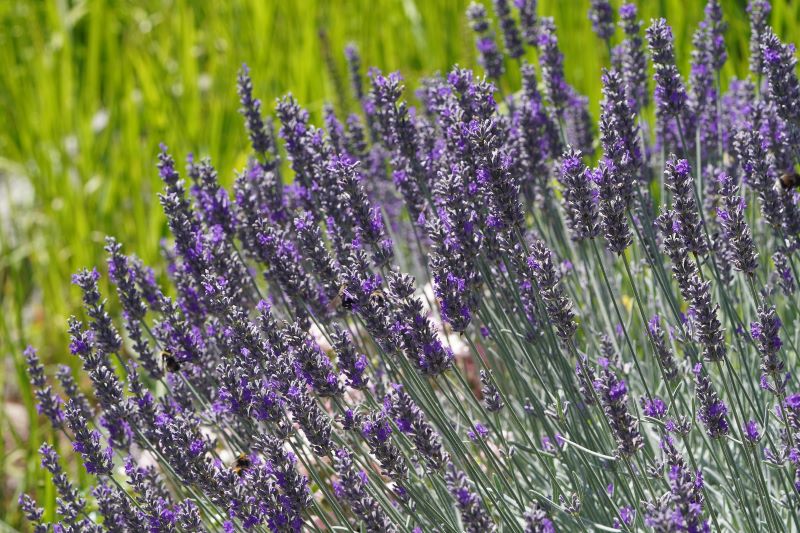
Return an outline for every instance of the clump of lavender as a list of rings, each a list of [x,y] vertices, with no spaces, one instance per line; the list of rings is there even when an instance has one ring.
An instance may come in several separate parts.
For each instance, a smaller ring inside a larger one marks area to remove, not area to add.
[[[27,486],[17,505],[35,531],[303,531],[307,529],[385,531],[566,531],[590,529],[677,531],[800,529],[796,508],[800,403],[792,378],[799,213],[793,168],[798,145],[795,52],[767,26],[768,3],[750,1],[752,70],[759,79],[724,83],[719,73],[727,57],[721,2],[710,0],[693,40],[689,94],[678,72],[670,27],[660,19],[646,31],[655,70],[656,127],[648,124],[649,86],[640,20],[633,4],[620,6],[619,25],[625,34],[604,71],[600,121],[593,123],[586,99],[569,86],[553,19],[538,16],[535,0],[494,1],[495,14],[511,61],[505,64],[483,5],[468,9],[486,78],[460,66],[421,82],[418,108],[405,99],[403,77],[371,69],[367,88],[356,48],[344,52],[358,112],[345,117],[339,106],[323,105],[321,124],[290,94],[278,100],[273,111],[256,97],[250,72],[243,66],[236,85],[251,150],[229,193],[209,158],[187,157],[185,180],[166,147],[156,156],[168,231],[161,265],[147,266],[112,237],[105,240],[106,268],[113,299],[106,300],[102,269],[83,268],[73,277],[84,308],[68,321],[69,349],[83,370],[50,369],[48,353],[23,352],[37,406],[55,430],[40,453],[54,492]],[[610,2],[594,1],[591,18],[599,37],[610,42],[615,28]],[[74,485],[55,450],[81,465],[90,488]],[[538,48],[542,77],[523,58],[525,45]],[[521,78],[521,91],[499,96]],[[595,248],[602,235],[608,254]]]

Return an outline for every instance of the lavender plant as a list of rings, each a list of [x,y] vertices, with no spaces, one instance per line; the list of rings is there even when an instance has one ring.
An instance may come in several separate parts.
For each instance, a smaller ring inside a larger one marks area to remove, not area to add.
[[[123,312],[117,321],[100,290],[100,271],[84,269],[72,278],[84,300],[85,316],[69,318],[70,352],[79,358],[88,381],[61,367],[54,385],[32,347],[24,352],[40,411],[71,450],[44,444],[40,455],[58,496],[54,516],[38,506],[34,495],[21,494],[18,505],[35,531],[348,531],[527,532],[578,531],[800,531],[800,389],[791,371],[797,363],[797,266],[800,226],[794,169],[800,152],[797,117],[800,106],[795,53],[768,25],[769,3],[750,1],[752,79],[721,85],[726,25],[720,1],[710,0],[696,38],[688,86],[676,66],[671,30],[664,19],[652,22],[646,32],[655,75],[653,96],[647,92],[645,46],[635,6],[621,6],[618,37],[610,2],[594,1],[589,15],[596,35],[612,49],[597,129],[570,84],[552,18],[537,18],[536,2],[495,0],[496,29],[482,3],[468,9],[484,75],[456,67],[422,82],[415,107],[398,74],[371,70],[367,87],[356,47],[346,49],[348,75],[361,113],[344,117],[328,105],[321,127],[291,94],[276,102],[277,134],[244,66],[238,78],[238,94],[252,153],[230,192],[221,186],[211,160],[188,158],[183,174],[166,146],[158,156],[162,204],[172,236],[164,244],[164,264],[151,270],[112,237],[106,242],[107,272]],[[59,453],[78,457],[92,486],[84,490],[63,470]],[[501,96],[495,84],[516,67],[521,70],[521,90]],[[528,62],[526,47],[538,47],[540,65]],[[645,122],[653,106],[656,124]]]

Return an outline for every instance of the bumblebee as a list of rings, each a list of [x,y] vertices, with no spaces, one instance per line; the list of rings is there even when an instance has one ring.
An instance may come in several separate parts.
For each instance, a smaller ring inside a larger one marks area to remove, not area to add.
[[[163,358],[165,368],[171,373],[174,373],[179,371],[181,367],[180,363],[174,356],[170,351],[166,350],[162,352],[162,360]]]
[[[252,463],[251,459],[245,454],[241,453],[236,459],[232,467],[232,471],[239,476],[241,476],[251,467]]]
[[[356,300],[349,293],[343,285],[340,289],[336,299],[338,299],[340,306],[344,309],[351,312],[356,304]]]
[[[386,299],[384,294],[382,290],[378,289],[369,294],[369,301],[373,306],[378,307],[382,307],[385,305]]]
[[[781,186],[784,190],[792,189],[800,185],[800,174],[795,171],[790,171],[792,172],[787,172],[781,175],[779,179]]]

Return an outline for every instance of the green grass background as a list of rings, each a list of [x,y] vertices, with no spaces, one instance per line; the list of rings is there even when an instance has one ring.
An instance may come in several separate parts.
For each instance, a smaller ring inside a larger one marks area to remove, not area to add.
[[[20,490],[36,491],[52,517],[55,497],[44,482],[36,451],[41,440],[55,438],[37,416],[21,353],[27,343],[36,345],[51,372],[56,363],[76,364],[67,351],[66,316],[78,312],[79,295],[68,279],[79,267],[104,264],[103,239],[108,233],[121,239],[127,252],[134,252],[150,263],[158,261],[158,244],[167,231],[156,197],[160,187],[155,165],[158,142],[166,142],[179,160],[190,152],[211,156],[225,183],[230,185],[234,170],[243,167],[248,149],[235,91],[236,72],[244,61],[251,67],[256,93],[270,110],[275,99],[290,90],[317,120],[324,102],[333,101],[340,108],[354,108],[351,99],[337,100],[337,75],[347,83],[342,47],[351,40],[360,46],[364,65],[402,71],[412,88],[419,77],[454,65],[475,66],[474,44],[464,16],[467,0],[261,0],[207,3],[184,0],[46,0],[12,1],[0,2],[0,302],[0,353],[3,363],[0,380],[4,403],[0,418],[0,529],[22,527],[16,501]],[[588,0],[539,0],[539,14],[555,16],[569,81],[590,97],[596,117],[600,92],[599,73],[608,60],[606,49],[591,32],[587,18]],[[684,0],[640,1],[641,17],[666,16],[674,29],[680,65],[687,72],[691,35],[702,16],[703,2]],[[721,1],[730,26],[727,39],[730,57],[724,76],[746,76],[748,27],[744,0]],[[774,0],[772,22],[785,40],[799,41],[800,1]],[[509,72],[503,90],[518,89],[518,72]],[[68,467],[79,476],[81,470],[73,463]]]

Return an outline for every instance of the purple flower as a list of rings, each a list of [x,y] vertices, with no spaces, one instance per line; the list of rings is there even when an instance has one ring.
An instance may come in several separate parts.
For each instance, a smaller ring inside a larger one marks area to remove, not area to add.
[[[771,10],[771,5],[769,0],[749,0],[747,6],[747,12],[749,16],[750,26],[750,41],[749,45],[750,51],[750,71],[756,74],[761,74],[765,73],[765,68],[762,47],[762,43],[768,30],[768,21]]]
[[[695,390],[698,402],[698,411],[697,418],[705,427],[710,438],[720,438],[726,436],[729,432],[729,426],[727,418],[727,407],[723,401],[719,398],[701,364],[699,363],[694,367],[694,372],[696,377],[695,386]]]
[[[521,36],[520,33],[512,16],[508,0],[493,0],[494,10],[496,15],[499,20],[503,35],[506,51],[510,57],[515,59],[521,57],[524,53]]]
[[[589,18],[592,24],[593,31],[597,34],[600,39],[608,41],[613,36],[614,32],[613,8],[608,0],[592,0],[589,12]]]
[[[614,371],[610,367],[601,369],[598,378],[595,382],[595,388],[608,423],[617,444],[619,453],[624,456],[630,456],[636,453],[644,444],[638,428],[638,422],[629,412],[627,404],[628,398],[627,387],[624,381],[619,379]]]
[[[503,57],[496,44],[494,32],[491,30],[485,7],[481,4],[473,2],[469,6],[467,10],[467,18],[469,19],[471,28],[476,33],[476,44],[479,54],[479,63],[484,69],[488,77],[494,79],[499,79],[503,73]],[[509,16],[508,20],[513,23]]]
[[[641,402],[642,404],[644,414],[657,419],[662,420],[666,414],[667,410],[666,404],[658,397],[651,398],[642,398]]]
[[[514,3],[518,9],[519,13],[520,23],[523,38],[528,45],[533,46],[537,45],[538,22],[537,13],[537,0],[514,0]]]
[[[569,99],[570,89],[564,76],[563,65],[563,55],[559,49],[554,22],[552,18],[546,17],[539,20],[538,44],[540,51],[540,63],[546,96],[555,109],[558,115],[562,115]]]
[[[665,19],[655,19],[646,32],[655,71],[655,98],[658,116],[662,122],[669,117],[680,117],[685,110],[686,94],[681,78],[675,63],[674,47],[672,31]]]
[[[744,425],[742,429],[743,436],[749,443],[754,444],[758,443],[761,438],[761,433],[758,428],[757,422],[754,420],[748,420]]]
[[[755,248],[750,229],[746,221],[745,214],[746,206],[743,199],[739,194],[739,187],[735,185],[732,178],[723,174],[719,177],[722,206],[717,209],[717,215],[723,230],[726,245],[733,260],[733,264],[736,269],[748,275],[752,276],[758,267],[757,259],[758,255]]]
[[[593,238],[599,234],[598,213],[596,194],[591,173],[581,160],[581,153],[569,148],[562,157],[561,172],[557,174],[562,188],[562,194],[568,227],[571,231],[573,240],[578,241]]]
[[[463,528],[469,533],[493,533],[498,529],[487,511],[480,496],[473,491],[472,485],[464,473],[458,469],[450,462],[446,468],[445,479],[449,492],[454,498],[461,517]]]
[[[485,439],[488,435],[489,431],[483,424],[479,423],[475,423],[474,430],[472,429],[468,430],[467,435],[470,440],[474,442],[476,441]]]

